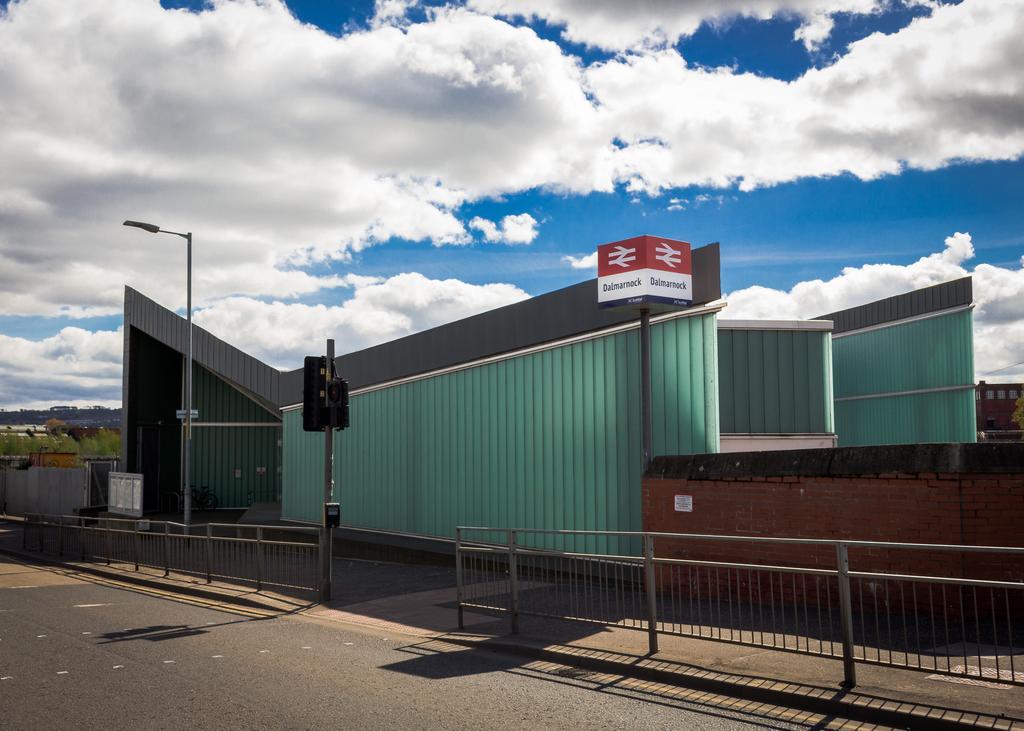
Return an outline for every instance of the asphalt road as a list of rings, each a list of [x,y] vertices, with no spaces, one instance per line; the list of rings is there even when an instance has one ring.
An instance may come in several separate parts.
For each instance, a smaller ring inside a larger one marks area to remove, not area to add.
[[[679,691],[575,670],[383,631],[300,616],[260,619],[83,580],[0,557],[0,728],[23,729],[48,727],[215,728],[510,728],[809,728],[765,708],[741,714],[711,702],[682,698]]]

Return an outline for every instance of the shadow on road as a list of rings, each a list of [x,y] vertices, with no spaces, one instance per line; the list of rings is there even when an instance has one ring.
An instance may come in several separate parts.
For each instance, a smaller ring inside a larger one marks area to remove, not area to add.
[[[108,644],[136,640],[144,640],[153,642],[177,639],[206,634],[211,630],[220,627],[270,619],[262,617],[258,618],[246,618],[233,621],[204,625],[197,627],[186,625],[155,625],[105,633],[98,636],[104,640],[101,644]]]

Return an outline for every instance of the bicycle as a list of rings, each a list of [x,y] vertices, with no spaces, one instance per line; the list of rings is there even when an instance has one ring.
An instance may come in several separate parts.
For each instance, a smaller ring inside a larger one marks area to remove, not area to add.
[[[219,505],[218,497],[206,486],[199,488],[192,487],[192,509],[198,511],[209,511],[216,510]]]

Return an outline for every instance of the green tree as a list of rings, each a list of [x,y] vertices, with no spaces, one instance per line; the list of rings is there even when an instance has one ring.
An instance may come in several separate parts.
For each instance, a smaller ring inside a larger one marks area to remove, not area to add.
[[[120,452],[120,435],[118,431],[107,429],[100,429],[95,436],[83,438],[79,444],[79,454],[87,456],[118,456]]]
[[[1017,424],[1018,428],[1024,430],[1024,394],[1023,392],[1016,402],[1015,409],[1010,419]]]

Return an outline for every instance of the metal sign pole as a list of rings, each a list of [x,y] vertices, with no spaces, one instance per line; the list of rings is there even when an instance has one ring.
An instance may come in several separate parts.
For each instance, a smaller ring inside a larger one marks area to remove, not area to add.
[[[331,600],[331,571],[332,529],[327,523],[326,510],[322,508],[322,523],[320,552],[321,574],[321,601]],[[333,484],[333,427],[328,423],[324,428],[325,436],[325,455],[324,504],[332,502]],[[334,339],[327,339],[327,381],[334,376]],[[318,408],[322,405],[318,403]]]
[[[651,382],[650,324],[650,310],[644,307],[641,311],[640,328],[641,363],[641,409],[643,472],[647,470],[652,460],[652,415]]]

